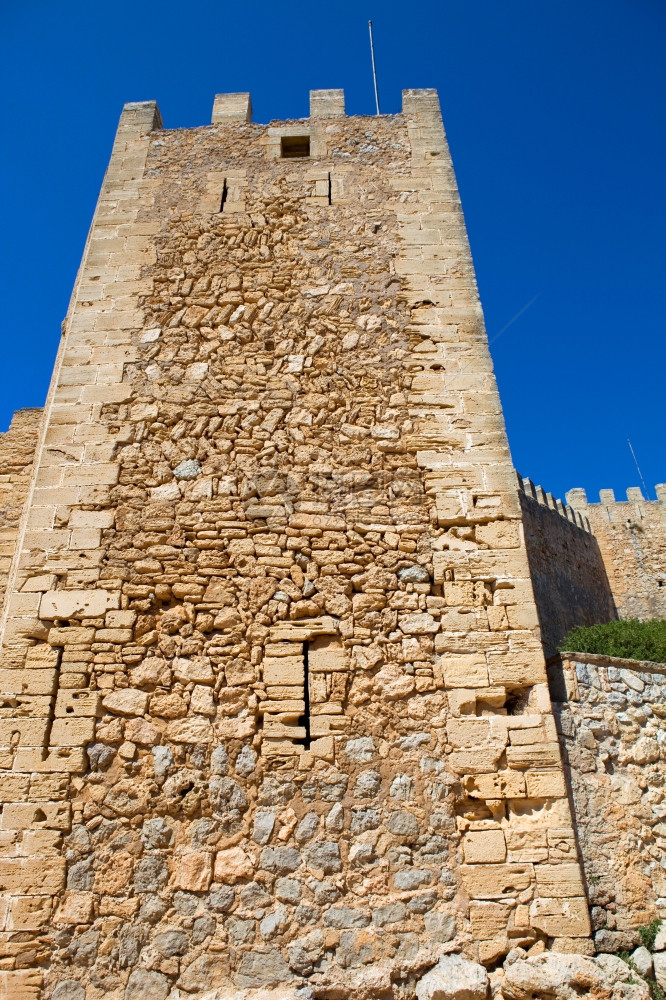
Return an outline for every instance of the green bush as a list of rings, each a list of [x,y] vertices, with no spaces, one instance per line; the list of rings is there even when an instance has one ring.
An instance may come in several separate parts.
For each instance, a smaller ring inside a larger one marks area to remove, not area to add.
[[[574,628],[560,643],[558,648],[562,651],[592,653],[606,656],[666,663],[666,620],[656,620],[640,621],[635,619],[620,621],[614,621],[603,624],[586,627],[580,626]]]
[[[638,932],[641,938],[642,943],[644,947],[651,951],[654,949],[656,938],[662,923],[661,919],[655,919],[650,924],[638,927]]]

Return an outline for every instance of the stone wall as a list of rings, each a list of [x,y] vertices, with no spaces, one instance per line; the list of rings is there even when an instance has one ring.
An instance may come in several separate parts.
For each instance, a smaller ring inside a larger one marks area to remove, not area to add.
[[[576,625],[591,625],[605,622],[618,618],[599,544],[587,521],[570,506],[565,506],[529,480],[519,477],[520,497],[530,571],[538,612],[544,650],[547,657],[555,655],[560,642]]]
[[[597,950],[609,952],[630,949],[641,943],[636,929],[666,915],[666,710],[665,705],[666,665],[608,658],[586,654],[567,653],[549,668],[551,688],[569,786],[572,794],[579,846],[582,856]]]
[[[0,607],[3,603],[12,560],[15,552],[19,527],[30,485],[35,453],[43,410],[38,408],[21,409],[14,414],[8,431],[0,434]]]
[[[413,996],[415,977],[449,950],[494,963],[514,945],[586,949],[589,924],[548,690],[518,499],[455,180],[434,91],[405,91],[402,115],[345,119],[342,92],[314,92],[310,119],[261,125],[250,122],[248,94],[218,97],[212,127],[164,131],[153,103],[126,106],[69,313],[47,409],[46,445],[34,478],[34,495],[10,585],[0,678],[10,701],[0,725],[2,945],[4,987],[29,998],[58,984],[86,984],[86,1000],[164,999],[173,987],[193,996],[220,984],[247,988],[309,981],[325,995],[355,995],[354,978],[370,967],[386,995]],[[309,142],[309,157],[283,158],[282,153]]]
[[[655,486],[657,501],[644,500],[640,488],[627,489],[627,501],[616,501],[612,490],[601,490],[599,503],[588,502],[584,489],[573,489],[566,494],[567,503],[588,521],[598,543],[619,617],[626,619],[666,618],[666,483]]]

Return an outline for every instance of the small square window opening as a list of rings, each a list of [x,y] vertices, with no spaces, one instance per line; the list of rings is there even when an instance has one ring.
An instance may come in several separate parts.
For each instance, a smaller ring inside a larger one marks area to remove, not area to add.
[[[281,138],[281,158],[306,158],[310,156],[310,136],[293,136],[289,137],[285,136]]]

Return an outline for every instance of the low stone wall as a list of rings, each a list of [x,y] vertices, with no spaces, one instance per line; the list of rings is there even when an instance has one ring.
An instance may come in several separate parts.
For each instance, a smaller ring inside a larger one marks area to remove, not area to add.
[[[576,653],[562,653],[562,659],[549,666],[549,678],[586,881],[597,951],[610,952],[632,948],[641,943],[636,929],[666,915],[666,741],[666,665]]]

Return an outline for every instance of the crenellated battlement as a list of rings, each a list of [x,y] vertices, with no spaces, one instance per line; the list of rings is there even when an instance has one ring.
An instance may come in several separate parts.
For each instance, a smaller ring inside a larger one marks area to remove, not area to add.
[[[666,483],[655,484],[656,500],[651,500],[644,497],[640,487],[629,487],[626,491],[626,500],[615,499],[614,489],[603,489],[599,491],[599,501],[588,501],[585,488],[575,488],[570,490],[565,494],[567,504],[579,511],[593,505],[597,506],[610,507],[614,505],[619,505],[626,509],[626,504],[641,505],[650,505],[654,507],[659,504],[666,505]]]
[[[574,490],[567,493],[567,505],[552,494],[546,491],[539,485],[535,485],[532,480],[517,473],[519,489],[526,495],[540,504],[553,510],[583,531],[591,532],[590,521],[571,505],[569,498],[572,492],[579,492]]]

